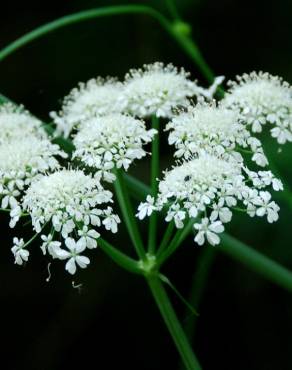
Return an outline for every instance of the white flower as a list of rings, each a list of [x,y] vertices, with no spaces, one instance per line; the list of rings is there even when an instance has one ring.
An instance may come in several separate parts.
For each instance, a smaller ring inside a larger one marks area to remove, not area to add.
[[[102,175],[106,181],[112,181],[116,178],[113,176],[107,176],[114,167],[128,169],[131,163],[136,159],[140,159],[146,155],[143,145],[149,143],[157,131],[152,129],[147,131],[144,122],[127,115],[115,113],[105,116],[93,118],[84,123],[75,137],[74,142],[76,150],[73,154],[73,158],[77,158],[90,167],[96,168]]]
[[[100,234],[96,231],[92,229],[88,229],[88,226],[84,226],[82,230],[78,230],[78,234],[81,238],[80,239],[81,243],[84,243],[87,248],[92,249],[97,247],[97,243],[96,239],[99,238]]]
[[[15,263],[19,265],[22,265],[24,260],[26,262],[28,259],[29,255],[29,251],[25,249],[25,244],[23,239],[19,239],[16,237],[14,237],[13,240],[14,245],[11,249],[12,252],[15,258]]]
[[[168,223],[169,222],[174,219],[175,225],[178,228],[183,228],[184,224],[183,220],[184,221],[186,217],[186,212],[180,209],[180,205],[178,204],[173,204],[170,208],[165,219]]]
[[[213,246],[217,245],[220,243],[220,239],[218,235],[216,234],[221,233],[224,231],[224,227],[221,222],[222,221],[216,221],[212,223],[211,224],[208,218],[203,218],[200,223],[198,223],[194,224],[194,228],[199,231],[198,232],[194,239],[197,244],[202,245],[205,243],[205,237],[209,243]]]
[[[20,139],[28,135],[32,135],[41,138],[45,138],[48,136],[42,126],[43,125],[41,121],[34,117],[27,111],[25,110],[23,106],[17,106],[9,102],[4,104],[0,105],[0,144],[6,143],[12,139]]]
[[[271,135],[276,138],[279,144],[283,144],[287,141],[292,141],[292,90],[290,85],[277,76],[271,76],[270,74],[261,72],[251,72],[253,73],[237,76],[237,80],[229,82],[230,89],[225,96],[222,102],[226,107],[239,111],[242,121],[246,124],[250,126],[253,132],[261,132],[264,124],[272,124]]]
[[[13,209],[13,206],[10,212],[10,222],[9,224],[10,228],[14,228],[16,224],[19,220],[21,216],[22,212],[21,207],[19,206],[15,206]]]
[[[277,219],[278,206],[264,197],[262,189],[272,185],[274,177],[269,171],[262,171],[256,172],[250,171],[241,163],[231,159],[227,160],[220,159],[216,156],[202,153],[199,157],[186,161],[164,173],[164,177],[159,183],[159,191],[156,200],[151,199],[151,212],[155,210],[159,211],[166,208],[167,212],[165,218],[166,222],[174,221],[177,228],[182,228],[188,218],[197,220],[195,229],[199,230],[195,241],[203,245],[205,238],[213,245],[218,244],[220,239],[216,234],[222,232],[224,229],[222,224],[230,222],[232,217],[232,208],[237,206],[251,216],[267,214],[269,222]],[[149,214],[146,204],[141,204],[137,217],[142,213],[143,217]],[[277,182],[275,186],[280,186]]]
[[[270,202],[271,198],[271,194],[269,192],[265,191],[261,191],[259,194],[259,198],[258,196],[253,202],[255,205],[259,207],[256,211],[256,215],[261,217],[265,215],[267,215],[267,219],[269,223],[272,223],[278,220],[279,216],[278,217],[278,213],[280,209],[278,205],[273,201]]]
[[[41,240],[42,238],[43,243],[40,248],[45,256],[46,252],[47,250],[53,258],[57,258],[57,254],[60,250],[61,244],[61,242],[57,241],[53,241],[53,237],[50,233],[48,236],[44,235],[41,235]]]
[[[109,207],[104,211],[104,218],[103,222],[102,222],[106,229],[106,230],[110,230],[112,233],[116,233],[118,230],[118,229],[117,225],[121,222],[119,216],[112,213],[112,209],[113,208]]]
[[[43,139],[33,135],[25,135],[27,136],[17,138],[15,137],[0,145],[0,196],[2,209],[10,207],[12,209],[18,206],[18,200],[24,190],[31,182],[36,177],[43,173],[57,169],[59,166],[56,156],[66,157],[67,156],[64,152],[60,150],[59,146],[51,143],[48,139],[43,138]],[[15,216],[15,211],[13,215],[15,221],[11,221],[13,226],[17,220]]]
[[[84,121],[96,116],[105,115],[107,114],[121,112],[121,109],[118,103],[118,99],[122,91],[122,84],[113,78],[104,79],[98,76],[96,79],[92,79],[85,83],[79,83],[78,87],[73,89],[68,96],[64,98],[62,109],[59,113],[53,112],[50,114],[57,126],[57,133],[62,134],[67,138],[73,129],[77,127]]]
[[[252,137],[250,133],[240,121],[238,112],[230,110],[219,104],[218,106],[213,102],[211,103],[199,103],[195,106],[190,106],[187,111],[183,111],[172,119],[166,126],[166,130],[170,130],[168,141],[170,145],[175,145],[176,149],[175,156],[188,159],[195,155],[199,155],[203,153],[213,154],[221,158],[226,159],[232,158],[242,163],[243,159],[239,151],[248,149],[253,154],[252,158],[259,166],[266,166],[268,162],[264,154],[260,141]]]
[[[170,64],[165,66],[161,63],[157,62],[149,65],[144,65],[142,69],[133,69],[125,76],[124,89],[119,99],[125,111],[139,117],[147,117],[154,114],[158,117],[171,117],[173,113],[173,109],[177,107],[186,107],[189,103],[189,99],[193,96],[201,93],[201,91],[198,92],[196,83],[188,79],[190,75],[182,69],[178,69]]]
[[[146,200],[146,202],[142,203],[138,206],[138,212],[136,215],[140,220],[144,219],[146,216],[150,216],[152,213],[156,208],[154,205],[154,201],[155,201],[154,197],[147,195]]]
[[[80,252],[81,253],[85,250],[86,246],[82,241],[80,238],[80,240],[76,242],[75,240],[71,238],[67,238],[65,242],[66,245],[69,251],[64,250],[60,250],[56,252],[56,257],[62,260],[63,259],[68,259],[67,264],[66,262],[65,268],[71,275],[75,274],[76,270],[76,264],[81,268],[83,269],[87,267],[87,266],[90,262],[89,258],[84,256],[80,256]]]

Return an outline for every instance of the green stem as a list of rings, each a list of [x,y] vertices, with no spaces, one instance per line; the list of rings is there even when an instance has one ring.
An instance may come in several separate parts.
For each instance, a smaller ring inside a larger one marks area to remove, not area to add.
[[[158,254],[157,257],[158,264],[159,266],[165,262],[176,250],[190,233],[192,229],[194,223],[194,219],[190,219],[187,223],[182,229],[178,229],[174,237],[169,245],[167,249]]]
[[[151,189],[148,185],[134,177],[124,172],[123,175],[124,181],[126,182],[127,186],[130,191],[131,196],[140,201],[146,198],[147,195],[151,193]]]
[[[170,241],[172,235],[175,227],[175,225],[173,221],[169,222],[169,223],[165,232],[162,240],[157,252],[158,254],[163,252],[167,246]]]
[[[165,0],[166,2],[166,4],[170,14],[174,20],[178,21],[180,20],[180,16],[179,14],[174,0]]]
[[[114,183],[114,186],[117,197],[123,216],[125,222],[131,239],[138,255],[140,259],[145,260],[145,252],[139,230],[137,225],[137,221],[133,212],[132,206],[129,197],[127,189],[124,183],[124,179],[121,171],[116,169],[115,171],[116,179]]]
[[[292,292],[292,272],[287,269],[276,262],[256,251],[235,238],[225,233],[219,237],[221,237],[221,244],[217,249],[238,261],[244,264],[254,271],[261,275],[272,282],[291,292]]]
[[[181,356],[183,362],[187,370],[201,370],[201,367],[198,361],[193,352],[191,347],[179,322],[175,312],[160,279],[154,275],[150,275],[147,279],[148,284],[158,307],[166,325],[173,339],[177,349]]]
[[[133,259],[129,257],[123,253],[106,241],[101,238],[98,239],[98,244],[103,251],[115,262],[120,266],[127,270],[128,271],[133,273],[142,274],[142,270],[139,267],[138,262]]]
[[[151,167],[151,193],[152,197],[156,198],[158,190],[158,181],[157,179],[159,175],[159,118],[154,115],[152,117],[152,128],[158,131],[154,137],[152,143]],[[150,217],[149,222],[148,246],[148,253],[153,254],[156,246],[157,232],[157,222],[158,216],[157,212],[153,212]]]
[[[131,5],[111,6],[88,10],[65,16],[41,26],[24,35],[7,46],[0,51],[0,61],[3,60],[14,52],[37,39],[54,31],[72,24],[81,22],[101,17],[112,16],[126,14],[145,14],[157,20],[167,33],[176,40],[181,47],[195,63],[209,82],[213,82],[214,78],[214,75],[203,58],[198,48],[191,38],[183,32],[180,32],[178,28],[163,15],[159,12],[151,7],[142,5],[132,4]]]
[[[193,274],[191,287],[188,301],[190,305],[199,311],[199,307],[207,285],[210,270],[213,264],[216,254],[216,248],[209,246],[204,246],[198,258],[194,274]],[[186,334],[191,343],[195,332],[196,324],[198,319],[198,315],[190,315],[184,326]],[[187,311],[186,314],[187,317]]]

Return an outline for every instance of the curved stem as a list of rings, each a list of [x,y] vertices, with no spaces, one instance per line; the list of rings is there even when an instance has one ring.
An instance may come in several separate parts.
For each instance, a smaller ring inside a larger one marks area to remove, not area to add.
[[[120,266],[127,270],[128,271],[133,273],[142,274],[142,271],[139,267],[138,262],[131,258],[126,255],[114,247],[109,243],[100,237],[97,241],[101,249],[115,262]]]
[[[162,316],[167,327],[181,356],[183,362],[187,370],[201,370],[201,367],[198,361],[193,352],[191,347],[179,322],[175,312],[164,288],[159,278],[155,275],[147,276],[147,281],[154,298]]]
[[[152,117],[152,128],[158,131],[155,135],[152,141],[151,169],[151,194],[154,199],[157,195],[158,189],[158,181],[157,179],[159,175],[159,122],[159,118],[154,115]],[[152,212],[149,221],[148,247],[148,251],[151,255],[154,253],[156,245],[157,231],[157,222],[158,216],[157,212]]]
[[[166,4],[170,14],[174,20],[179,21],[180,19],[180,17],[179,13],[175,4],[175,0],[166,0]]]
[[[291,292],[292,292],[292,272],[287,269],[276,262],[265,256],[253,249],[249,247],[240,241],[233,237],[225,233],[221,235],[221,245],[218,247],[218,251],[225,253],[236,260],[244,264],[256,272],[272,282]]]
[[[138,231],[137,221],[134,215],[132,207],[127,190],[123,180],[123,176],[120,170],[115,170],[116,179],[114,182],[114,186],[117,197],[123,216],[125,222],[131,239],[138,255],[140,259],[145,260],[145,252],[139,230]]]
[[[77,23],[101,17],[128,14],[145,14],[157,20],[167,33],[176,40],[195,63],[209,82],[213,82],[214,78],[214,75],[205,61],[196,45],[189,36],[178,30],[166,17],[156,10],[149,6],[133,4],[133,5],[111,6],[88,10],[65,16],[41,26],[24,35],[7,46],[0,51],[0,61],[3,61],[7,57],[22,47],[47,34],[71,24]]]

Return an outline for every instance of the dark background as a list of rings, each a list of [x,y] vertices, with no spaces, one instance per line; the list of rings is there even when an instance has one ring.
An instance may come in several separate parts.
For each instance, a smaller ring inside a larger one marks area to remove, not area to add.
[[[36,250],[25,268],[14,266],[10,250],[12,237],[17,232],[9,230],[7,218],[1,215],[0,279],[1,345],[1,368],[10,370],[27,369],[47,370],[80,369],[110,369],[123,368],[130,370],[178,369],[179,359],[176,351],[143,280],[131,275],[117,267],[99,251],[92,252],[90,268],[77,274],[76,283],[83,283],[81,294],[71,287],[71,281],[61,262],[52,265],[52,277],[49,283],[45,281],[47,274],[46,260]],[[76,83],[97,75],[115,75],[122,77],[129,68],[158,60],[185,67],[202,85],[206,85],[204,78],[176,43],[149,17],[141,15],[99,19],[62,29],[31,44],[3,61],[0,68],[0,92],[17,102],[23,103],[35,114],[47,120],[49,110],[58,109],[60,100]],[[199,309],[198,325],[193,344],[204,370],[292,370],[292,301],[291,294],[268,282],[238,263],[224,256],[217,247],[216,256],[202,304]],[[292,83],[292,2],[281,0],[270,3],[266,1],[202,0],[177,0],[182,17],[192,25],[194,36],[208,62],[216,74],[231,78],[235,75],[254,70],[262,70],[279,75]],[[9,1],[4,12],[1,3],[0,24],[0,48],[35,27],[69,13],[99,6],[125,3],[117,1],[44,1],[36,5],[32,0],[21,2]],[[281,208],[280,221],[272,225],[240,215],[235,217],[229,228],[230,233],[292,269],[292,253],[290,237],[291,215],[285,204],[279,201]],[[164,271],[186,297],[201,249],[193,244],[190,238],[169,262]],[[283,178],[291,185],[291,144],[284,147],[282,153],[277,154],[277,145],[267,137],[265,141],[269,156],[276,162]],[[182,322],[188,324],[188,317],[182,304],[171,291],[171,296]],[[163,0],[141,2],[155,7],[167,13]],[[122,248],[130,248],[128,238],[122,233],[117,240]],[[145,161],[133,168],[139,177],[149,164]],[[18,235],[29,233],[20,226],[17,230]],[[168,151],[164,150],[164,162],[169,163]]]

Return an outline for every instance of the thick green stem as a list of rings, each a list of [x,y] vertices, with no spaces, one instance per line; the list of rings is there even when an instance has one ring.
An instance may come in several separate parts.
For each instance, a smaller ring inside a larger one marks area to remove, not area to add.
[[[152,117],[152,128],[158,131],[154,137],[152,143],[151,167],[151,193],[152,197],[156,198],[158,190],[158,181],[157,179],[159,175],[159,120],[154,114]],[[153,212],[150,217],[149,222],[148,246],[148,251],[150,254],[154,253],[156,245],[157,233],[157,224],[158,216],[157,212]]]
[[[221,236],[222,245],[216,247],[218,252],[222,252],[244,264],[260,274],[264,277],[273,282],[289,290],[292,290],[292,272],[272,260],[268,257],[256,251],[252,248],[226,233]],[[131,189],[135,184],[136,188],[135,196],[140,195],[140,199],[144,199],[151,189],[146,185],[137,180],[133,180],[128,174],[125,178],[125,180]]]
[[[154,275],[150,275],[147,279],[148,284],[155,300],[166,325],[173,339],[177,349],[181,356],[183,362],[187,370],[201,370],[201,367],[187,339],[170,301],[160,279]]]
[[[256,272],[272,282],[292,292],[292,272],[287,269],[276,262],[256,251],[235,238],[225,233],[221,237],[221,243],[217,250],[228,255]]]
[[[145,260],[145,251],[143,245],[142,239],[137,225],[137,221],[133,212],[132,206],[129,197],[127,189],[124,183],[124,179],[122,174],[120,170],[115,170],[116,179],[114,183],[115,192],[122,212],[125,223],[129,233],[131,239],[138,255],[140,259]]]
[[[139,267],[138,262],[124,254],[109,243],[101,238],[98,239],[98,244],[103,251],[115,262],[120,266],[128,271],[133,273],[142,274],[142,271]]]

